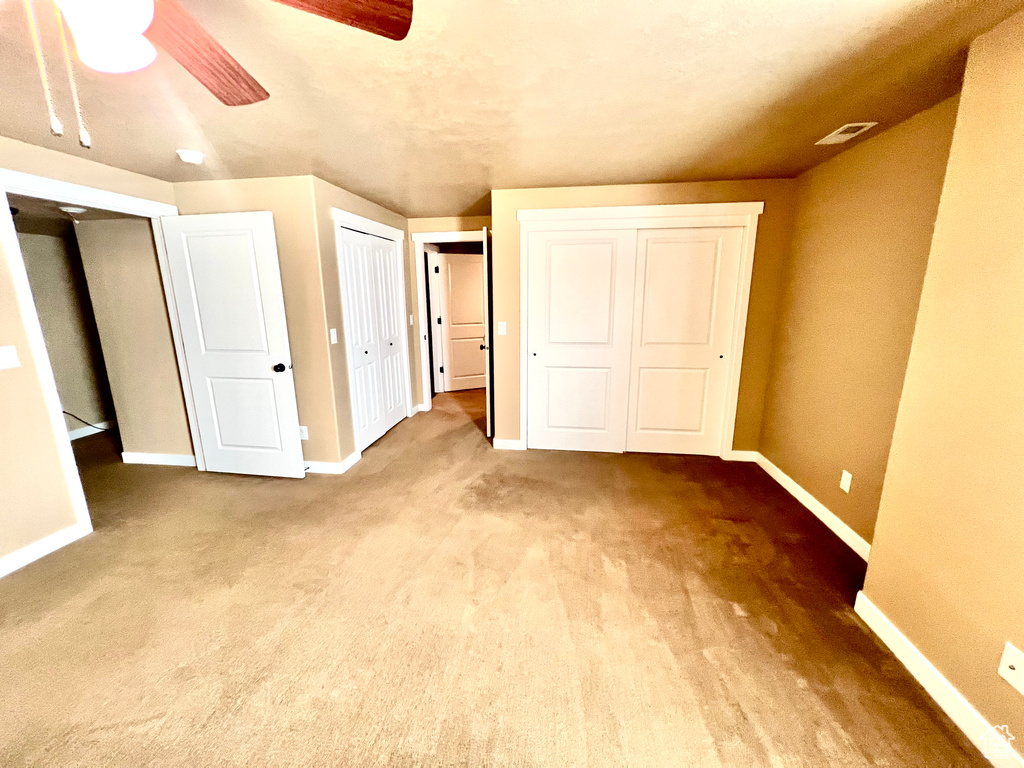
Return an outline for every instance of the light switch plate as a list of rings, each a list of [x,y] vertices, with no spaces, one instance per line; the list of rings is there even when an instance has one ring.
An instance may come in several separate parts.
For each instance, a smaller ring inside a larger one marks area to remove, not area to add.
[[[500,321],[498,324],[498,335],[503,336],[507,335],[507,323],[504,321]]]
[[[308,428],[305,426],[299,426],[300,434],[300,438],[305,441],[309,439]]]
[[[1024,694],[1024,652],[1007,642],[1005,646],[1002,658],[998,669],[999,675],[1012,685],[1019,693]]]
[[[840,484],[840,489],[849,494],[852,480],[852,476],[850,472],[843,469]]]
[[[19,368],[21,365],[15,346],[2,346],[0,349],[0,370]]]
[[[329,332],[330,336],[330,343],[333,345],[338,343],[337,329],[331,328]]]

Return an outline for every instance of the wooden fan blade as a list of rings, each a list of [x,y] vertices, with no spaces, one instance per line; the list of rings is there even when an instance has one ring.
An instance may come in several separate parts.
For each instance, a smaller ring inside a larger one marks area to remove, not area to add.
[[[413,0],[276,0],[282,4],[311,13],[394,40],[403,40],[407,35],[411,26],[413,11]]]
[[[145,33],[145,37],[165,51],[227,106],[238,106],[252,104],[269,98],[269,94],[176,0],[156,0],[154,21]]]

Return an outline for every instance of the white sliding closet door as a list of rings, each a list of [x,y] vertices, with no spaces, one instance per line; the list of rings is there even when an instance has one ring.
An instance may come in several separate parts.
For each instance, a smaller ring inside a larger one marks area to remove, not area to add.
[[[394,242],[338,226],[337,231],[345,336],[350,367],[350,385],[356,446],[361,451],[377,440],[406,416],[407,402],[404,332],[404,279],[400,255]]]
[[[621,452],[625,449],[634,276],[637,236],[636,230],[533,232],[528,243],[528,447],[613,452]]]
[[[716,455],[720,453],[726,407],[729,369],[744,232],[743,227],[642,230],[638,234],[630,382],[629,416],[626,449],[632,451]]]

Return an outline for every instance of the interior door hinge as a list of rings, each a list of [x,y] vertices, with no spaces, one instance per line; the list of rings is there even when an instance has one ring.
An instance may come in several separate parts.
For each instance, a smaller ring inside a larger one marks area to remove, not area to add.
[[[439,266],[435,266],[434,271],[436,272],[434,273],[439,273]]]
[[[444,368],[442,365],[439,369],[440,374],[441,373],[444,373]]]
[[[442,324],[442,318],[438,317],[437,320],[437,324],[440,325]]]

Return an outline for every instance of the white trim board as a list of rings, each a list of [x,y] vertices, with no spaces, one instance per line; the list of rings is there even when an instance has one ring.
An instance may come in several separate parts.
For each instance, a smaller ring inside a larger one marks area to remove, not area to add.
[[[862,591],[856,597],[855,611],[867,625],[890,650],[939,706],[953,721],[979,750],[985,752],[985,738],[994,728],[956,688],[887,617]],[[1024,768],[1024,757],[1011,749],[1008,757],[989,760],[996,768]]]
[[[191,455],[163,454],[132,452],[122,452],[122,462],[128,464],[155,465],[185,467],[196,467],[196,462],[195,456]]]
[[[84,523],[78,522],[67,528],[58,531],[6,555],[0,557],[0,578],[8,575],[39,559],[65,546],[86,536],[92,532],[91,522]]]
[[[6,169],[0,169],[0,187],[10,193],[48,200],[60,203],[76,205],[150,218],[177,214],[178,210],[176,206],[126,195],[109,191]]]
[[[526,444],[524,440],[512,439],[507,439],[493,438],[493,448],[499,450],[509,450],[522,451],[526,450]]]
[[[69,438],[73,441],[109,430],[116,424],[115,420],[96,423],[96,425],[85,426],[78,428],[69,430]]]
[[[551,221],[621,219],[681,217],[755,215],[763,213],[764,202],[730,202],[728,203],[701,203],[631,206],[537,209],[521,209],[517,211],[517,220],[521,222],[530,221]]]
[[[402,244],[406,238],[404,231],[358,215],[337,208],[331,207],[331,215],[335,223],[343,227],[397,242]]]
[[[757,453],[756,463],[797,500],[809,510],[853,550],[867,562],[872,546],[849,526],[762,454]]]
[[[361,452],[357,451],[349,455],[346,459],[341,462],[329,462],[305,461],[305,471],[310,474],[342,475],[354,466],[361,458]]]

